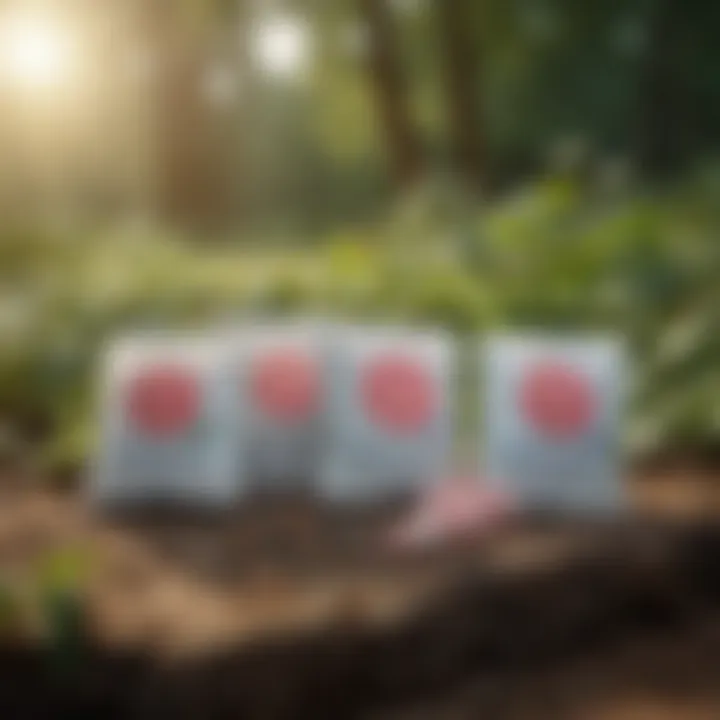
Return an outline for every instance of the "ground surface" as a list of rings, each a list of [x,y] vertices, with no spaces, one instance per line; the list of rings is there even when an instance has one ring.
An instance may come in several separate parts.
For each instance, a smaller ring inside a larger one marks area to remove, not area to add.
[[[383,645],[399,626],[421,615],[465,579],[550,573],[560,570],[576,555],[597,550],[598,538],[613,537],[609,563],[619,563],[618,544],[636,542],[639,527],[669,521],[686,523],[720,516],[720,478],[708,472],[671,467],[638,475],[630,487],[636,518],[617,529],[550,524],[516,525],[493,535],[417,557],[389,556],[384,547],[385,534],[402,507],[341,513],[302,498],[283,501],[259,498],[223,516],[202,516],[154,511],[130,517],[98,517],[87,509],[79,493],[53,493],[18,478],[0,483],[0,572],[19,584],[32,582],[32,570],[48,551],[66,547],[81,548],[89,555],[87,589],[92,631],[107,652],[148,652],[172,668],[250,647],[269,634],[284,638],[299,633],[331,634],[339,629],[374,633],[370,651],[362,639],[356,657],[393,654],[396,645]],[[518,651],[511,662],[489,663],[451,660],[446,679],[426,695],[418,689],[392,692],[385,709],[382,702],[367,704],[360,717],[461,718],[502,717],[606,719],[719,718],[720,710],[720,622],[720,607],[703,608],[702,612],[682,612],[682,621],[610,635],[607,643],[579,643],[545,661],[538,653]],[[300,699],[296,708],[264,709],[248,717],[305,717]],[[419,652],[432,654],[446,633],[440,628],[436,639],[419,631]],[[527,605],[527,614],[537,608],[539,624],[556,590]],[[476,615],[483,616],[484,604],[479,601]],[[307,650],[294,649],[294,661]]]

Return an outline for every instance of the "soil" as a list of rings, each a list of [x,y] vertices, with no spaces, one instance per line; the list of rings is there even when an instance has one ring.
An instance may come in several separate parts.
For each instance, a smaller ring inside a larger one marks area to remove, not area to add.
[[[78,547],[89,556],[84,598],[87,610],[87,636],[79,665],[59,670],[50,663],[40,629],[29,622],[28,634],[0,648],[0,718],[84,717],[263,718],[570,718],[604,720],[720,717],[720,538],[720,478],[707,469],[669,467],[638,474],[630,485],[634,513],[617,523],[571,523],[547,519],[519,520],[491,534],[409,557],[388,552],[384,539],[402,504],[340,512],[308,498],[256,498],[230,513],[209,515],[153,510],[113,517],[92,514],[78,492],[58,493],[16,477],[0,483],[0,572],[19,586],[31,585],[36,568],[49,551]]]

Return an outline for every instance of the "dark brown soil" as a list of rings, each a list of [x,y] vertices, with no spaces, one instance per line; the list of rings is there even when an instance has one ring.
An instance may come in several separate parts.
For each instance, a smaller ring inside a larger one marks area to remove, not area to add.
[[[85,548],[92,556],[87,581],[88,635],[80,662],[58,667],[40,640],[22,639],[0,650],[0,718],[112,717],[125,718],[452,718],[707,719],[720,717],[720,556],[720,529],[713,524],[720,493],[711,477],[676,473],[638,480],[632,487],[637,513],[620,524],[517,523],[492,536],[412,558],[387,555],[380,540],[399,507],[340,513],[303,499],[257,500],[223,517],[153,512],[113,518],[95,518],[76,495],[59,495],[13,483],[4,483],[0,506],[0,571],[22,584],[46,551],[69,546]]]

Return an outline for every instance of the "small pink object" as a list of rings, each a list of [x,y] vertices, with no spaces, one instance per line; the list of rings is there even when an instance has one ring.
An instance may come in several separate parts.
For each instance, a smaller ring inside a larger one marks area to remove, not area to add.
[[[512,513],[512,504],[509,497],[489,488],[479,478],[465,477],[447,478],[430,488],[422,495],[408,517],[390,533],[390,542],[393,547],[400,548],[420,547],[475,535],[495,527]]]

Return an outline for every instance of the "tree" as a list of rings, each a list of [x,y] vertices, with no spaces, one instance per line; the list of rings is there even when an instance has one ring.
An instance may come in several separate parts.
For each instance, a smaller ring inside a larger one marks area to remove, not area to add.
[[[473,35],[473,24],[468,0],[437,0],[436,4],[442,42],[445,71],[445,83],[451,140],[451,149],[455,166],[470,188],[481,188],[486,178],[483,135],[479,104],[479,59],[477,50],[478,40]]]
[[[676,0],[661,0],[656,3],[649,23],[650,41],[639,95],[640,105],[638,149],[638,159],[642,169],[651,174],[663,174],[675,166],[681,153],[681,146],[684,140],[687,105],[677,51],[678,29],[684,20],[683,3]]]
[[[397,184],[402,187],[411,185],[420,178],[423,168],[422,153],[419,138],[411,120],[407,98],[407,90],[398,55],[394,23],[386,0],[357,0],[369,34],[369,69],[375,91],[376,101],[385,137],[392,172]]]
[[[649,175],[667,175],[678,171],[687,160],[703,156],[718,147],[718,123],[720,103],[720,85],[717,80],[720,67],[716,50],[716,30],[720,16],[718,5],[708,0],[655,0],[650,6],[648,25],[648,40],[639,95],[638,157],[641,166]]]
[[[161,215],[170,221],[197,226],[215,222],[225,215],[229,201],[227,172],[218,158],[222,157],[222,148],[217,146],[224,138],[218,131],[218,117],[208,102],[205,83],[212,58],[212,44],[208,42],[213,19],[190,15],[191,4],[173,7],[152,2],[146,7],[145,30],[157,58],[156,85],[151,115],[154,130],[156,203]]]

